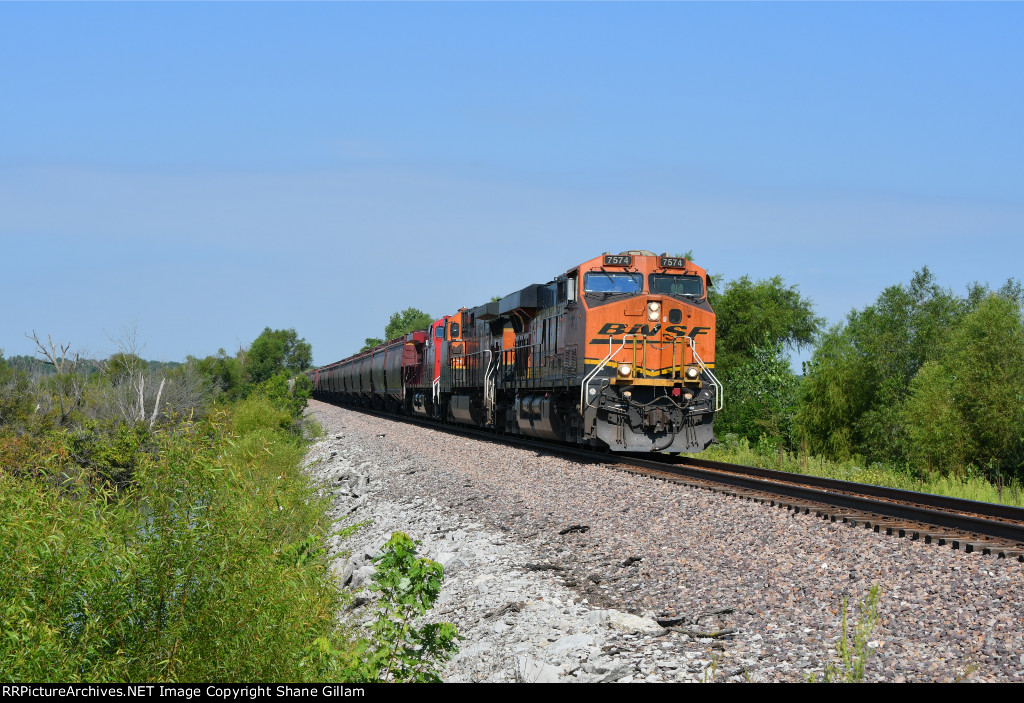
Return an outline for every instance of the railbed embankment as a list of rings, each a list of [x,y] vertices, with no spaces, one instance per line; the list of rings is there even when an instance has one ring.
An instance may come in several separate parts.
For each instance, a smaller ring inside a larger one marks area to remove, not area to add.
[[[456,622],[465,638],[460,655],[447,667],[446,680],[561,680],[596,681],[803,680],[834,658],[844,595],[853,604],[877,584],[882,588],[879,625],[872,636],[866,678],[875,681],[949,681],[970,672],[968,680],[1024,681],[1024,634],[1018,624],[1024,608],[1024,569],[1018,562],[968,555],[933,545],[895,539],[705,491],[631,475],[538,452],[468,439],[317,402],[310,404],[328,436],[311,453],[323,459],[314,471],[338,485],[334,517],[351,522],[370,520],[374,523],[333,548],[353,553],[334,562],[341,578],[359,587],[369,577],[368,559],[395,529],[423,540],[422,553],[446,564],[446,583],[434,618]]]

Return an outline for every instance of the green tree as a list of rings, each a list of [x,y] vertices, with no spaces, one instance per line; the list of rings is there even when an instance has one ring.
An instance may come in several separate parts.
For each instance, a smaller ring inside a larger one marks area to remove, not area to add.
[[[242,354],[230,357],[222,347],[215,356],[208,356],[202,359],[197,359],[191,356],[187,358],[187,363],[194,366],[201,376],[205,377],[213,387],[219,391],[224,399],[230,402],[244,397],[249,392],[241,359]]]
[[[798,381],[791,369],[789,360],[783,350],[781,343],[766,341],[750,350],[752,358],[737,369],[730,377],[727,400],[718,424],[718,431],[735,433],[755,442],[762,436],[790,444],[792,420],[795,410],[795,400]]]
[[[950,333],[938,359],[922,367],[910,384],[909,395],[902,409],[901,417],[911,442],[911,458],[926,467],[957,473],[970,464],[981,467],[992,465],[1018,471],[1024,460],[1024,395],[1019,381],[1024,375],[1024,327],[1019,304],[1007,296],[991,294],[968,313]]]
[[[791,370],[786,350],[811,343],[822,321],[813,312],[813,303],[799,293],[796,286],[786,286],[780,276],[756,281],[744,276],[727,284],[721,292],[709,289],[709,301],[716,312],[716,373],[723,382],[726,398],[718,432],[733,432],[756,442],[762,434],[790,445],[796,379]]]
[[[403,336],[414,331],[424,330],[434,321],[434,317],[416,308],[411,307],[399,312],[393,313],[385,329],[384,340],[390,340]]]
[[[914,275],[908,285],[900,284],[886,288],[874,303],[859,311],[852,311],[844,324],[835,326],[823,335],[805,371],[798,422],[812,449],[842,457],[856,452],[871,460],[904,460],[908,442],[898,412],[909,391],[910,382],[925,362],[937,358],[948,337],[947,332],[968,309],[968,301],[939,286],[926,266]]]
[[[811,450],[835,457],[847,457],[853,452],[856,443],[852,426],[870,405],[871,389],[863,382],[862,359],[848,329],[841,324],[832,326],[821,338],[810,362],[804,364],[804,376],[801,382],[796,421],[800,436],[808,441]]]
[[[278,372],[284,370],[296,375],[312,366],[312,356],[311,345],[303,338],[299,338],[294,328],[283,330],[271,330],[268,326],[253,342],[247,353],[245,367],[250,382],[255,385],[268,379]]]
[[[310,396],[312,392],[312,383],[307,376],[303,374],[293,377],[283,370],[256,386],[255,392],[266,397],[277,409],[285,411],[294,419],[300,418]]]
[[[401,337],[411,332],[425,330],[434,321],[434,317],[414,307],[410,307],[392,314],[387,324],[382,338],[366,338],[365,342],[360,351],[366,351],[382,344],[387,341]]]
[[[969,459],[975,452],[970,430],[954,397],[956,382],[939,361],[929,361],[924,364],[910,384],[910,395],[901,410],[900,419],[904,424],[909,440],[909,453],[911,461],[918,467],[928,471],[936,470],[944,474],[956,473],[968,464]]]
[[[730,378],[731,374],[753,358],[755,348],[763,344],[780,345],[784,348],[799,348],[812,343],[823,321],[814,314],[812,302],[800,294],[796,285],[786,286],[780,276],[754,282],[747,275],[728,283],[722,291],[709,290],[709,301],[716,313],[716,374],[720,369],[723,380]]]
[[[145,371],[148,367],[148,363],[137,355],[129,352],[118,352],[111,355],[107,360],[104,371],[107,378],[116,385],[131,377],[136,373]]]

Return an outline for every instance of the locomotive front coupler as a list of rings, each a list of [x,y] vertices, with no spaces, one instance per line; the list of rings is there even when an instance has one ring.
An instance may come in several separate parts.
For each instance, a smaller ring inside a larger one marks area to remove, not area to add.
[[[639,386],[630,385],[626,386],[614,386],[614,399],[626,403],[629,407],[644,410],[660,405],[664,405],[684,411],[690,401],[679,397],[679,402],[665,391],[672,389],[655,386]],[[659,388],[663,394],[658,393]]]
[[[631,428],[661,432],[681,426],[683,416],[687,411],[686,407],[675,401],[668,395],[656,395],[650,386],[641,386],[638,399],[627,387],[612,388],[606,387],[601,396],[601,409],[611,414],[624,416]]]

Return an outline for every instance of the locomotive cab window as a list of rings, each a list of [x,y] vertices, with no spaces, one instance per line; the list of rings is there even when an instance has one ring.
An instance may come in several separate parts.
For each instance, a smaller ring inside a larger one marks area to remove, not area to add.
[[[669,274],[655,274],[649,275],[649,289],[651,294],[663,294],[675,296],[694,297],[700,298],[704,296],[703,282],[700,276]]]
[[[444,339],[444,324],[439,324],[435,329],[435,339]]]
[[[584,279],[584,293],[627,294],[640,293],[643,288],[643,276],[639,273],[593,271],[585,274]]]

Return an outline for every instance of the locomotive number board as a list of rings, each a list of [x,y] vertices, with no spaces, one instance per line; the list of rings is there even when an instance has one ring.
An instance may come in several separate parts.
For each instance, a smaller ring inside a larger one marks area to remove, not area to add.
[[[632,263],[632,255],[606,255],[604,258],[604,266],[630,266]]]
[[[678,257],[660,257],[660,266],[666,268],[685,268],[687,259]]]

